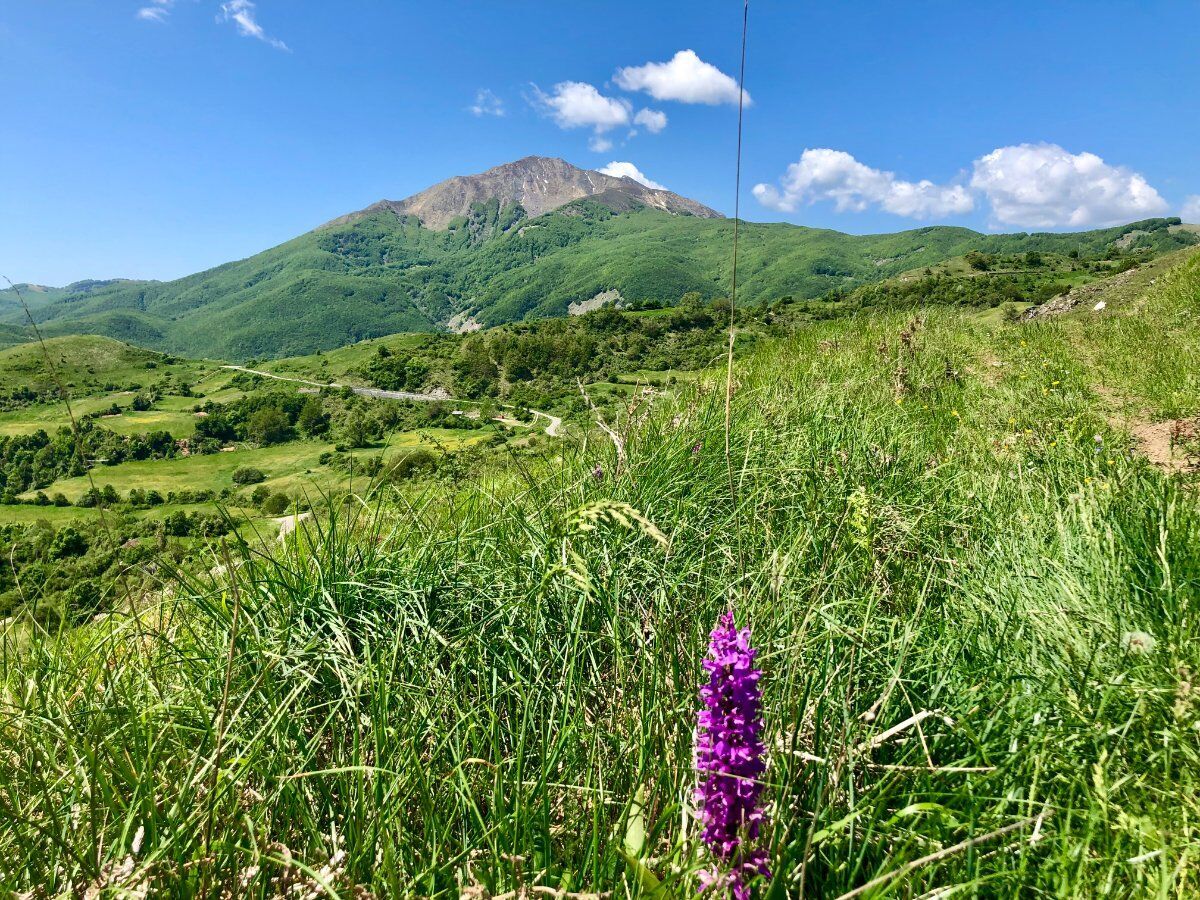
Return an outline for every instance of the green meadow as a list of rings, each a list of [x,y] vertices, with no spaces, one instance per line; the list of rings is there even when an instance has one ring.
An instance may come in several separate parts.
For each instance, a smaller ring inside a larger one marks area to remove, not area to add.
[[[1028,324],[950,307],[865,312],[762,339],[736,360],[728,423],[724,379],[702,376],[600,431],[545,445],[464,482],[419,483],[323,506],[274,552],[228,535],[202,573],[173,572],[73,629],[12,624],[0,645],[0,884],[10,890],[121,896],[555,897],[692,896],[705,858],[693,809],[692,733],[707,636],[719,614],[732,607],[760,652],[767,756],[765,846],[773,875],[754,889],[767,897],[1191,897],[1200,892],[1200,647],[1194,639],[1200,587],[1195,424],[1200,411],[1200,256],[1192,255],[1139,290]],[[238,453],[276,479],[307,464],[318,443],[186,459],[193,476],[221,483]],[[123,485],[159,476],[126,463]]]

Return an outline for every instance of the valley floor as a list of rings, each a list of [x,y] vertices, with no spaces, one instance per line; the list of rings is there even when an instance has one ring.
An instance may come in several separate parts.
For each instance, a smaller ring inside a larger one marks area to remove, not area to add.
[[[1004,323],[942,308],[815,323],[738,361],[728,462],[723,384],[703,379],[620,423],[618,442],[599,434],[518,459],[483,482],[319,510],[270,555],[231,538],[212,551],[212,567],[71,631],[10,626],[0,641],[0,887],[29,896],[594,897],[691,895],[707,862],[692,812],[692,735],[708,631],[730,605],[760,651],[768,764],[764,840],[773,874],[762,897],[1126,896],[1187,897],[1200,893],[1200,644],[1200,510],[1194,466],[1200,399],[1200,256],[1194,256],[1138,294],[1031,323]],[[1170,421],[1170,467],[1147,460],[1134,434]]]

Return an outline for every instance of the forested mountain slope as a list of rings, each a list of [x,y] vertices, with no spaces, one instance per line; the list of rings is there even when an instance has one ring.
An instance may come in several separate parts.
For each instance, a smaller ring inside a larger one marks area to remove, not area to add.
[[[116,282],[41,296],[32,313],[47,333],[99,333],[148,347],[191,355],[237,359],[300,354],[401,331],[434,331],[561,315],[600,296],[627,301],[673,301],[693,290],[710,299],[726,293],[733,221],[690,212],[682,197],[659,209],[648,205],[644,190],[605,188],[531,219],[509,193],[470,203],[467,214],[445,219],[443,231],[429,228],[402,203],[368,208],[256,255],[171,282]],[[1086,255],[1146,249],[1155,253],[1196,243],[1197,235],[1177,227],[1177,220],[1157,219],[1109,229],[1071,234],[984,235],[961,227],[929,227],[891,234],[858,236],[785,224],[744,223],[741,298],[750,304],[787,298],[810,298],[934,265],[970,253],[1074,252]],[[7,298],[0,308],[0,325],[24,325],[24,313]]]

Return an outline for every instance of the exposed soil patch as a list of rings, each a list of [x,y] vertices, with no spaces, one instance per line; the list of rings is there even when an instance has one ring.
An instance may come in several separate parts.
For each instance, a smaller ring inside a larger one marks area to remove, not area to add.
[[[1134,423],[1128,428],[1137,442],[1139,451],[1151,462],[1168,473],[1200,471],[1200,419],[1175,419],[1154,423]]]
[[[1123,406],[1129,410],[1127,401],[1106,385],[1094,385],[1093,390],[1109,407],[1104,416],[1111,427],[1130,434],[1134,439],[1138,452],[1154,465],[1169,474],[1200,472],[1200,417],[1152,421],[1146,411],[1121,413],[1114,410]]]

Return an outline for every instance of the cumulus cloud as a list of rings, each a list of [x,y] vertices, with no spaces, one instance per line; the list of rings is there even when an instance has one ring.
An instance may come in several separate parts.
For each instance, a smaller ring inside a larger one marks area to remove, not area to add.
[[[614,81],[620,88],[630,91],[644,91],[658,100],[671,100],[685,103],[715,105],[738,102],[738,82],[714,66],[701,60],[693,50],[680,50],[668,62],[649,62],[644,65],[619,68],[614,75]],[[749,93],[744,93],[744,100],[747,106],[751,103]]]
[[[598,153],[606,153],[614,147],[613,142],[609,139],[601,135],[593,135],[588,142],[588,146],[591,151]]]
[[[1196,224],[1200,223],[1200,195],[1192,195],[1186,199],[1181,209],[1180,216],[1186,223]]]
[[[256,4],[250,0],[228,0],[221,4],[221,13],[218,17],[218,22],[232,22],[242,36],[251,37],[259,40],[281,50],[290,50],[284,42],[267,34],[256,18]]]
[[[874,205],[894,214],[916,218],[926,218],[970,212],[976,204],[971,194],[963,185],[939,185],[927,180],[914,182],[898,179],[894,173],[872,168],[856,160],[851,154],[836,149],[805,149],[799,161],[789,166],[778,187],[760,183],[752,189],[755,196],[764,206],[789,213],[802,204],[826,200],[832,201],[838,211],[862,211]]]
[[[615,177],[628,177],[652,189],[666,190],[665,186],[650,179],[632,163],[627,161],[613,161],[597,171]]]
[[[1098,156],[1088,152],[1073,154],[1055,144],[1020,144],[996,149],[975,161],[971,186],[985,195],[991,204],[993,218],[998,224],[1046,228],[1066,226],[1082,227],[1115,224],[1164,213],[1168,204],[1141,175],[1126,168],[1107,164]]]
[[[668,121],[666,114],[660,111],[647,108],[639,111],[634,117],[634,123],[643,127],[652,134],[658,134],[666,128]]]
[[[590,127],[597,134],[601,134],[613,128],[630,124],[631,106],[627,101],[602,95],[593,85],[581,82],[567,81],[556,84],[551,93],[547,94],[534,85],[534,104],[543,110],[563,129]]]
[[[151,0],[151,5],[145,6],[138,9],[135,14],[136,18],[146,21],[161,22],[165,21],[169,15],[170,9],[174,5],[174,0]]]
[[[799,161],[790,165],[778,185],[757,184],[752,192],[764,206],[790,213],[802,205],[831,200],[837,212],[862,211],[874,206],[897,215],[922,219],[969,213],[982,201],[988,205],[995,225],[1041,228],[1105,226],[1163,214],[1169,206],[1143,176],[1124,167],[1109,165],[1093,153],[1073,154],[1055,144],[1025,144],[998,148],[974,161],[967,184],[937,184],[927,180],[905,181],[890,172],[864,165],[847,152],[829,149],[805,149]],[[1184,205],[1184,215],[1200,219],[1200,199],[1194,198]]]
[[[506,110],[503,100],[488,88],[481,88],[476,93],[474,103],[467,109],[474,115],[478,117],[489,116],[502,117],[506,115]]]

